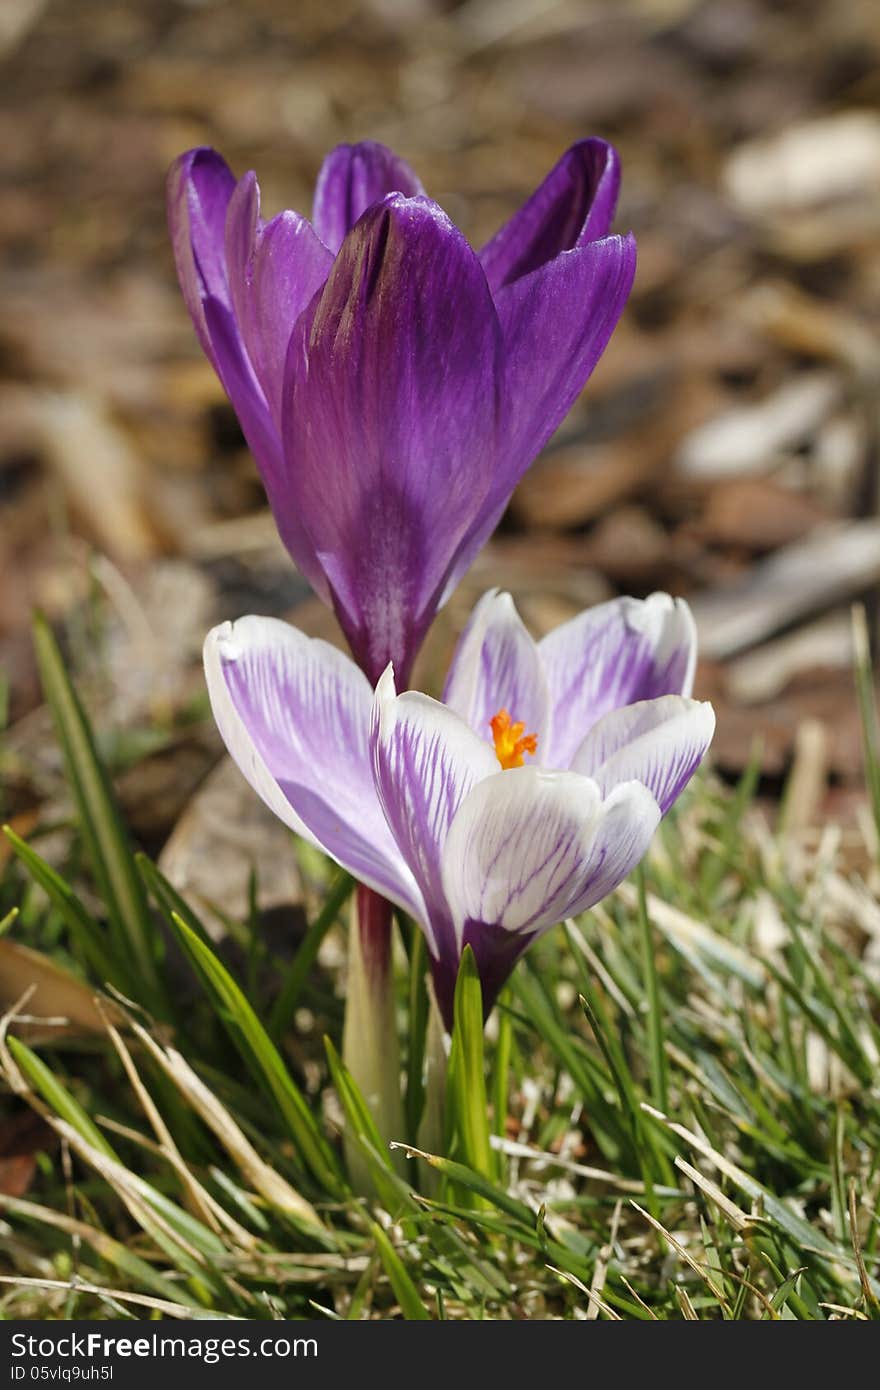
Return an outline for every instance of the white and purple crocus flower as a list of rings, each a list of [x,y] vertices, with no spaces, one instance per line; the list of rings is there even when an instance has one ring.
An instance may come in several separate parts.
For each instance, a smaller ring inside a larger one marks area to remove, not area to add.
[[[448,1027],[462,948],[469,943],[476,956],[487,1014],[520,953],[535,939],[563,919],[595,905],[621,882],[645,854],[656,826],[690,779],[709,746],[715,728],[712,706],[689,699],[695,660],[695,632],[687,604],[658,593],[645,600],[618,599],[586,611],[536,643],[526,631],[509,596],[491,591],[478,604],[456,650],[441,703],[415,691],[397,694],[390,666],[372,689],[364,673],[342,652],[276,619],[251,617],[215,628],[206,640],[205,663],[213,712],[226,746],[250,784],[283,822],[331,856],[362,882],[412,915],[426,935],[438,1004]]]
[[[312,221],[290,210],[263,222],[258,184],[252,172],[237,181],[219,154],[205,147],[181,155],[168,176],[169,219],[180,284],[202,346],[217,371],[258,465],[281,537],[294,561],[321,597],[333,607],[356,660],[373,685],[391,661],[400,686],[408,684],[413,659],[433,616],[497,524],[517,482],[568,411],[607,345],[630,292],[636,263],[633,238],[608,235],[619,190],[619,163],[612,147],[591,138],[571,147],[525,204],[478,253],[429,196],[408,164],[377,143],[340,146],[326,158],[317,181]]]

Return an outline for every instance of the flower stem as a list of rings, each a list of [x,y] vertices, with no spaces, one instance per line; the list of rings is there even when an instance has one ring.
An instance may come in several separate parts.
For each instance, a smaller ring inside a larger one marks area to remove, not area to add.
[[[352,928],[349,939],[349,969],[343,1040],[343,1059],[370,1110],[383,1141],[403,1140],[405,1136],[392,966],[392,907],[384,898],[365,886],[358,885],[354,903]],[[346,1141],[345,1148],[349,1173],[355,1186],[363,1191],[370,1191],[367,1168],[362,1155],[353,1143]]]

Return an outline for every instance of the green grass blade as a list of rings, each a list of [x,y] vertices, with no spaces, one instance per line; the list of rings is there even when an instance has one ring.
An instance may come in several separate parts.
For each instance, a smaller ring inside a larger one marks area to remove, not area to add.
[[[469,1166],[489,1179],[494,1175],[495,1164],[491,1144],[484,1067],[482,988],[475,959],[471,947],[465,947],[461,960],[454,998],[454,1017],[448,1075],[447,1097],[450,1128],[450,1148]]]
[[[25,866],[33,879],[44,890],[70,931],[90,967],[103,982],[110,982],[127,992],[132,991],[128,972],[106,947],[106,933],[88,912],[69,884],[24,841],[8,826],[3,826],[3,832],[18,858]]]
[[[355,884],[351,876],[344,871],[339,871],[331,884],[322,908],[308,928],[275,1001],[269,1020],[268,1031],[275,1040],[282,1037],[292,1020],[309,973],[315,961],[322,942],[327,933],[337,921],[340,911],[354,890]]]
[[[425,938],[421,930],[415,928],[412,935],[409,982],[405,1114],[407,1135],[411,1142],[416,1142],[425,1102],[424,1065],[430,1001],[426,982],[427,950]]]
[[[371,1223],[371,1231],[384,1267],[404,1317],[408,1320],[431,1320],[431,1316],[419,1296],[416,1287],[397,1253],[384,1231],[375,1223]]]
[[[216,1011],[258,1082],[267,1084],[302,1159],[315,1178],[331,1195],[341,1196],[343,1192],[340,1170],[335,1155],[322,1134],[300,1090],[290,1075],[280,1054],[241,989],[211,949],[176,913],[172,913],[171,922],[177,938],[212,1000]]]
[[[866,782],[878,837],[880,839],[880,734],[874,686],[868,627],[864,606],[856,603],[852,610],[852,623],[854,654],[854,671],[861,723]]]
[[[646,885],[644,866],[640,864],[636,876],[638,899],[638,914],[641,933],[648,1039],[648,1060],[652,1100],[656,1107],[665,1112],[668,1108],[668,1079],[665,1048],[663,1007],[660,996],[655,954],[655,942],[648,913]]]
[[[34,622],[34,644],[43,690],[54,720],[78,814],[78,823],[93,873],[108,914],[118,954],[131,961],[133,978],[139,983],[140,1002],[161,1013],[167,1013],[157,965],[157,937],[130,844],[107,773],[97,753],[93,735],[81,703],[66,670],[57,644],[47,620],[39,614]]]

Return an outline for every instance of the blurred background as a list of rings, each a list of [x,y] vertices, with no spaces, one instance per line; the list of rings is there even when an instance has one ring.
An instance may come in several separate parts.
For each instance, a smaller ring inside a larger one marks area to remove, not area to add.
[[[692,600],[702,639],[698,691],[718,706],[717,769],[731,781],[744,771],[760,737],[761,788],[769,799],[792,784],[791,822],[857,821],[862,797],[860,735],[851,668],[850,602],[863,597],[873,624],[880,565],[877,470],[880,429],[880,16],[875,0],[608,0],[30,0],[3,0],[0,17],[0,666],[6,671],[10,730],[4,766],[4,811],[25,833],[62,786],[30,648],[29,613],[37,603],[50,614],[83,681],[135,833],[183,886],[201,859],[217,874],[217,836],[255,824],[254,854],[268,834],[242,783],[214,770],[220,751],[206,709],[198,659],[203,634],[214,621],[252,611],[282,614],[327,635],[333,622],[297,576],[280,546],[234,417],[197,344],[177,290],[165,229],[163,175],[177,153],[200,142],[217,145],[237,173],[257,169],[267,216],[287,205],[307,212],[320,159],[335,143],[371,137],[395,146],[477,246],[524,200],[570,142],[595,133],[618,144],[625,169],[617,227],[636,231],[640,261],[634,294],[609,350],[576,409],[518,490],[498,535],[443,616],[423,661],[422,680],[434,682],[471,602],[490,583],[510,588],[536,633],[605,596],[667,588]],[[279,858],[266,849],[263,887],[283,899]]]

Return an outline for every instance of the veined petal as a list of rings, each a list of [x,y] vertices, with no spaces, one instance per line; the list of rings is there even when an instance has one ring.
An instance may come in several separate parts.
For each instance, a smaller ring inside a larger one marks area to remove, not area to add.
[[[333,258],[306,219],[291,211],[284,211],[263,226],[258,236],[252,266],[250,284],[255,366],[273,411],[280,423],[287,347],[297,320],[326,281],[333,264]]]
[[[313,211],[313,226],[324,244],[334,254],[338,252],[347,234],[367,209],[390,193],[398,192],[411,197],[424,192],[421,182],[407,163],[379,142],[365,141],[353,145],[343,144],[336,147],[324,160],[317,179]]]
[[[522,622],[510,595],[492,589],[479,601],[459,640],[450,668],[443,696],[443,702],[461,716],[479,736],[491,741],[490,721],[502,709],[507,710],[513,720],[523,722],[527,733],[536,733],[538,741],[537,761],[541,762],[548,731],[549,695],[546,678],[536,644]]]
[[[459,549],[443,595],[447,597],[501,520],[516,484],[566,415],[602,355],[628,298],[635,270],[635,244],[632,237],[609,237],[563,254],[496,293],[495,302],[504,339],[505,365],[505,406],[502,440],[492,484]]]
[[[590,138],[577,143],[564,154],[530,198],[481,250],[480,258],[493,292],[546,264],[561,253],[607,235],[615,212],[620,182],[619,160],[614,148],[600,139]]]
[[[636,781],[617,787],[604,801],[596,782],[569,772],[552,772],[526,767],[501,773],[477,785],[461,807],[450,828],[443,855],[443,883],[459,940],[477,940],[479,924],[488,924],[533,937],[568,916],[594,904],[620,882],[645,853],[661,813],[649,790]]]
[[[624,705],[669,694],[691,695],[696,656],[696,632],[690,611],[685,601],[657,592],[644,600],[621,598],[594,607],[554,630],[538,643],[549,685],[552,709],[550,747],[544,762],[551,766],[567,768],[586,735],[600,717]]]
[[[327,853],[360,880],[422,920],[425,910],[418,889],[394,842],[376,795],[370,768],[369,735],[371,692],[366,679],[349,658],[321,640],[310,639],[287,623],[273,618],[249,617],[213,629],[206,639],[204,657],[208,688],[215,720],[228,750],[253,789],[283,822]]]
[[[254,370],[276,425],[280,427],[283,380],[288,344],[297,319],[326,280],[334,259],[305,218],[287,210],[265,224],[260,217],[260,190],[254,173],[248,173],[240,180],[230,200],[226,224],[226,249],[232,299],[236,317]]]
[[[506,371],[510,409],[506,419],[505,448],[510,461],[502,484],[509,493],[525,469],[564,419],[604,352],[630,295],[636,267],[636,246],[632,235],[607,237],[561,255],[500,290],[494,297],[505,341]]]
[[[664,815],[690,780],[705,755],[714,734],[715,714],[710,704],[672,695],[637,703],[609,712],[588,733],[572,762],[572,770],[594,779],[605,796],[619,783],[636,780],[649,787]]]
[[[435,956],[451,944],[442,940],[447,917],[440,863],[449,827],[464,798],[481,779],[492,776],[499,767],[492,747],[473,733],[466,723],[444,705],[417,692],[396,695],[393,674],[390,666],[379,680],[374,697],[371,736],[373,773],[378,797],[399,850],[413,872],[427,906]]]
[[[393,660],[401,680],[430,619],[462,539],[487,492],[496,462],[500,346],[497,319],[481,268],[469,246],[439,208],[426,199],[390,196],[367,212],[346,239],[324,289],[297,323],[288,354],[283,433],[288,456],[291,492],[332,588],[336,610],[356,657],[373,679]]]
[[[173,252],[182,293],[203,349],[210,360],[214,361],[210,333],[205,321],[203,305],[206,298],[214,298],[227,307],[231,307],[225,253],[225,222],[228,205],[236,184],[234,176],[222,157],[212,149],[205,147],[191,150],[180,156],[170,168],[167,181],[167,213]]]

